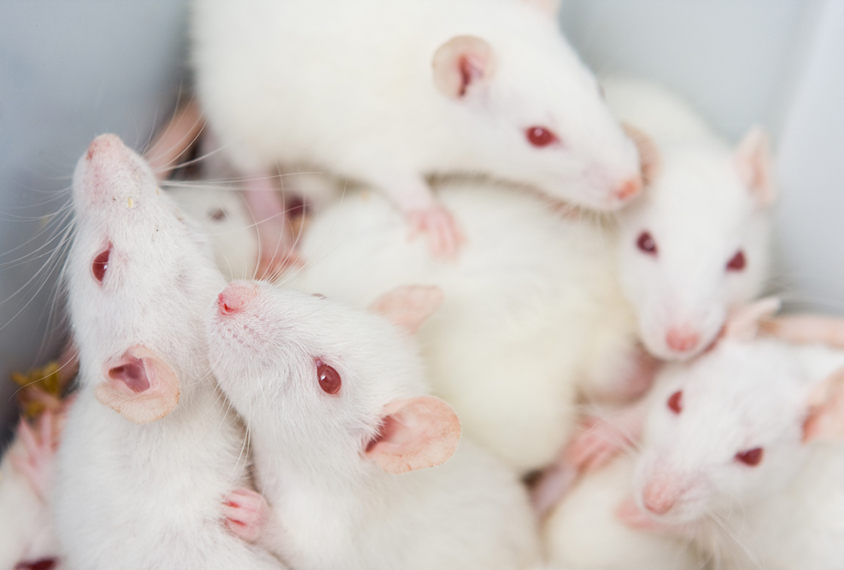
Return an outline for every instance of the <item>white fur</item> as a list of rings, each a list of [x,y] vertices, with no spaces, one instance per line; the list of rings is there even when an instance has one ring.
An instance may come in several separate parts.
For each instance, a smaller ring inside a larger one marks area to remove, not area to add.
[[[11,570],[20,562],[59,557],[59,549],[54,535],[52,519],[53,515],[51,505],[38,496],[26,478],[12,464],[11,458],[14,454],[21,455],[25,454],[22,443],[17,437],[6,450],[0,463],[0,569]]]
[[[319,167],[369,184],[388,195],[403,211],[431,206],[425,175],[458,172],[480,173],[537,187],[547,195],[604,210],[616,208],[623,202],[614,195],[625,182],[638,176],[636,152],[600,99],[597,83],[560,34],[556,20],[529,3],[515,0],[312,0],[305,2],[254,0],[195,0],[193,7],[193,62],[196,72],[198,97],[223,150],[241,171],[265,173],[280,164],[287,169]],[[477,36],[490,43],[494,59],[487,78],[471,86],[464,97],[450,98],[435,89],[432,61],[437,48],[455,36]],[[535,149],[525,138],[526,128],[545,125],[557,134],[562,144]]]
[[[304,236],[300,251],[310,265],[289,284],[304,290],[324,293],[363,307],[384,291],[407,282],[437,284],[446,292],[446,305],[420,330],[420,342],[435,392],[454,406],[471,436],[521,471],[539,468],[551,462],[570,434],[576,392],[581,388],[593,394],[613,393],[634,364],[634,346],[637,341],[636,318],[647,346],[661,357],[682,358],[701,351],[721,325],[728,309],[759,294],[767,272],[768,240],[766,212],[754,206],[745,188],[736,186],[728,149],[713,142],[713,148],[666,142],[661,171],[646,195],[620,214],[620,229],[554,213],[547,203],[513,189],[477,182],[450,182],[439,185],[438,198],[454,213],[468,240],[456,263],[433,260],[421,242],[407,242],[404,222],[381,197],[348,191],[342,201],[316,217]],[[664,347],[665,330],[674,314],[705,320],[697,350],[680,355]],[[652,87],[634,85],[624,90],[608,85],[607,96],[612,105],[627,98],[663,108],[665,95],[651,96]],[[643,227],[650,228],[666,253],[656,264],[636,250],[636,237]],[[724,264],[740,246],[747,254],[748,270],[728,275]],[[692,125],[701,122],[683,103],[671,99]],[[673,312],[664,308],[673,298],[678,306]],[[618,288],[619,271],[625,294]]]
[[[247,424],[254,450],[258,487],[273,508],[273,518],[263,542],[293,567],[304,570],[330,568],[354,570],[402,569],[520,569],[537,563],[539,551],[537,532],[524,489],[514,475],[487,453],[464,440],[453,457],[441,465],[400,475],[385,473],[362,451],[378,432],[384,408],[396,399],[420,396],[427,393],[421,365],[409,342],[381,317],[356,312],[330,300],[256,283],[257,297],[235,315],[220,315],[215,305],[209,318],[209,344],[215,357],[211,363],[222,387]],[[339,393],[330,396],[322,391],[318,383],[316,358],[335,368],[343,380]]]
[[[701,546],[710,550],[715,561],[727,568],[757,567],[778,570],[798,568],[812,570],[840,568],[844,554],[844,448],[841,443],[803,442],[803,423],[809,412],[811,389],[844,364],[844,352],[819,347],[797,348],[770,339],[744,343],[730,338],[689,366],[671,368],[663,374],[648,417],[642,451],[636,473],[635,496],[641,507],[645,485],[658,480],[668,492],[678,491],[676,503],[665,515],[652,517],[662,524],[689,524]],[[759,447],[765,449],[761,462],[753,468],[734,459],[736,453]],[[682,389],[682,413],[674,414],[665,406],[669,395]]]
[[[570,570],[700,570],[703,566],[702,558],[688,541],[671,536],[633,529],[625,525],[616,515],[618,508],[632,493],[636,457],[625,455],[618,458],[601,470],[587,475],[572,488],[544,525],[544,538],[550,560],[560,567]]]
[[[222,521],[222,500],[233,488],[246,484],[246,462],[242,429],[215,386],[207,360],[207,347],[201,331],[205,308],[225,281],[213,266],[210,249],[204,237],[158,188],[149,167],[113,135],[96,138],[89,149],[94,158],[81,157],[74,178],[75,235],[66,270],[74,338],[79,348],[80,394],[68,417],[59,454],[59,471],[55,494],[57,535],[71,569],[281,568],[269,554],[247,545],[227,532]],[[95,399],[94,387],[102,381],[104,362],[140,342],[169,364],[179,379],[181,391],[178,407],[163,419],[142,425],[133,424]],[[109,242],[113,247],[102,287],[94,280],[90,263]]]
[[[436,284],[445,291],[445,304],[422,327],[417,335],[435,393],[453,405],[467,434],[518,469],[526,471],[548,465],[570,435],[576,387],[598,369],[608,380],[622,373],[635,339],[635,325],[613,277],[614,234],[598,225],[552,213],[547,204],[517,190],[476,183],[452,183],[442,187],[438,198],[456,215],[468,239],[457,263],[433,260],[422,242],[406,242],[402,220],[379,195],[348,194],[343,202],[317,217],[305,235],[300,249],[311,265],[289,285],[342,299],[363,308],[382,292],[404,283]]]
[[[642,341],[651,353],[662,359],[684,359],[699,353],[712,341],[720,329],[728,312],[753,298],[761,292],[769,272],[770,240],[770,215],[767,207],[741,179],[736,153],[714,135],[689,106],[672,94],[649,82],[616,78],[604,81],[608,103],[620,120],[641,129],[654,138],[661,153],[657,174],[645,193],[624,210],[620,218],[620,278],[626,296],[636,311]],[[695,333],[699,339],[694,349],[679,353],[666,344],[666,336],[673,329]],[[638,250],[636,241],[643,231],[648,231],[658,245],[658,255],[650,256]],[[729,272],[725,266],[740,249],[744,252],[748,264],[742,272]]]
[[[218,187],[201,184],[192,184],[185,186],[176,186],[166,191],[186,214],[196,221],[213,245],[215,263],[228,281],[252,277],[257,267],[258,249],[258,238],[248,209],[241,195],[234,188]]]

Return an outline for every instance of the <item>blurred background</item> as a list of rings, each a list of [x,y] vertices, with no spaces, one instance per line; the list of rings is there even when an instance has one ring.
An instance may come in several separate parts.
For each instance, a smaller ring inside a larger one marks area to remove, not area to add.
[[[657,80],[689,100],[720,133],[735,143],[752,124],[764,124],[774,135],[781,193],[778,209],[778,290],[784,291],[791,307],[844,313],[844,223],[844,6],[844,0],[564,0],[559,22],[570,41],[598,74],[621,73]],[[10,370],[24,371],[55,357],[62,341],[59,329],[61,312],[57,284],[60,261],[51,253],[60,240],[73,165],[95,135],[114,131],[131,146],[143,151],[155,129],[170,118],[185,81],[187,0],[146,0],[142,2],[115,2],[111,0],[0,0],[0,435],[16,414]]]

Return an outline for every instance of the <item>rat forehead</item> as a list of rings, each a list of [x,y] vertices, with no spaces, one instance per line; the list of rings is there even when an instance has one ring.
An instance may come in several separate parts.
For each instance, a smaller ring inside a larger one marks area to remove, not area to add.
[[[779,344],[760,341],[746,343],[724,340],[711,352],[702,356],[692,364],[675,367],[672,380],[662,392],[663,398],[677,390],[683,390],[683,411],[679,416],[689,418],[700,415],[710,418],[714,426],[716,418],[723,418],[728,425],[739,423],[745,427],[764,426],[771,428],[779,424],[788,424],[802,412],[803,380],[804,372],[798,360],[788,353]]]
[[[728,215],[730,211],[746,212],[752,203],[751,194],[742,184],[731,153],[714,143],[674,145],[663,152],[660,170],[652,186],[646,194],[648,203],[659,212],[665,210],[672,215],[698,215],[712,213],[712,215]]]

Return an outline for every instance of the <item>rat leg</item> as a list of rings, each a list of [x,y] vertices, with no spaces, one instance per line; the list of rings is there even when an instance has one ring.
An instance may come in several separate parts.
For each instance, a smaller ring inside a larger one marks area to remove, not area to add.
[[[820,315],[799,314],[771,318],[764,320],[760,323],[761,330],[783,340],[794,343],[821,343],[837,348],[844,348],[844,319]]]
[[[259,278],[273,279],[283,274],[288,268],[302,266],[302,261],[294,250],[295,238],[281,199],[271,176],[263,175],[249,178],[245,181],[244,196],[248,207],[256,223],[260,245],[260,254],[257,274]]]
[[[226,526],[234,535],[245,541],[253,544],[258,542],[266,527],[270,517],[271,509],[262,495],[249,489],[243,488],[237,488],[230,494],[224,504],[224,514],[226,518]]]
[[[23,455],[12,455],[11,461],[14,468],[26,478],[42,502],[47,503],[52,488],[55,466],[55,458],[57,446],[55,427],[55,412],[46,409],[38,419],[37,434],[24,419],[20,421],[17,434],[24,451]]]
[[[639,440],[643,431],[647,408],[647,400],[643,399],[608,418],[589,417],[584,423],[583,429],[573,438],[564,452],[564,459],[581,472],[592,471],[606,464],[614,457]]]
[[[530,491],[531,502],[538,517],[542,518],[556,506],[572,486],[579,474],[576,468],[563,458],[559,458],[548,468],[542,474],[540,478]]]
[[[431,252],[437,257],[454,258],[465,240],[456,221],[448,210],[436,201],[430,186],[420,176],[394,172],[386,177],[383,172],[369,178],[375,181],[399,207],[411,227],[409,238],[413,239],[420,234],[426,234]]]

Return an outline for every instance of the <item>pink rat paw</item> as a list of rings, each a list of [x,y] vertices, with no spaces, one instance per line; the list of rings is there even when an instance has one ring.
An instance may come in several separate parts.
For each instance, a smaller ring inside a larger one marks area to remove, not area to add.
[[[619,428],[609,421],[598,418],[591,418],[585,422],[584,429],[574,436],[566,450],[565,455],[567,461],[580,472],[586,472],[593,471],[609,463],[611,459],[625,450],[632,442]]]
[[[465,240],[456,222],[450,213],[443,206],[435,205],[423,210],[413,210],[407,213],[407,218],[412,227],[410,235],[411,239],[424,232],[427,236],[431,250],[435,256],[454,259],[459,249]]]
[[[224,504],[223,512],[226,518],[226,526],[236,536],[249,543],[256,543],[262,535],[270,514],[270,508],[261,494],[245,488],[240,488],[233,491],[227,498]]]
[[[58,446],[57,422],[57,412],[47,410],[40,415],[35,431],[24,419],[20,422],[17,435],[23,449],[23,453],[11,455],[11,460],[13,467],[26,478],[35,492],[42,501],[46,503],[50,495],[54,477],[56,451]]]

